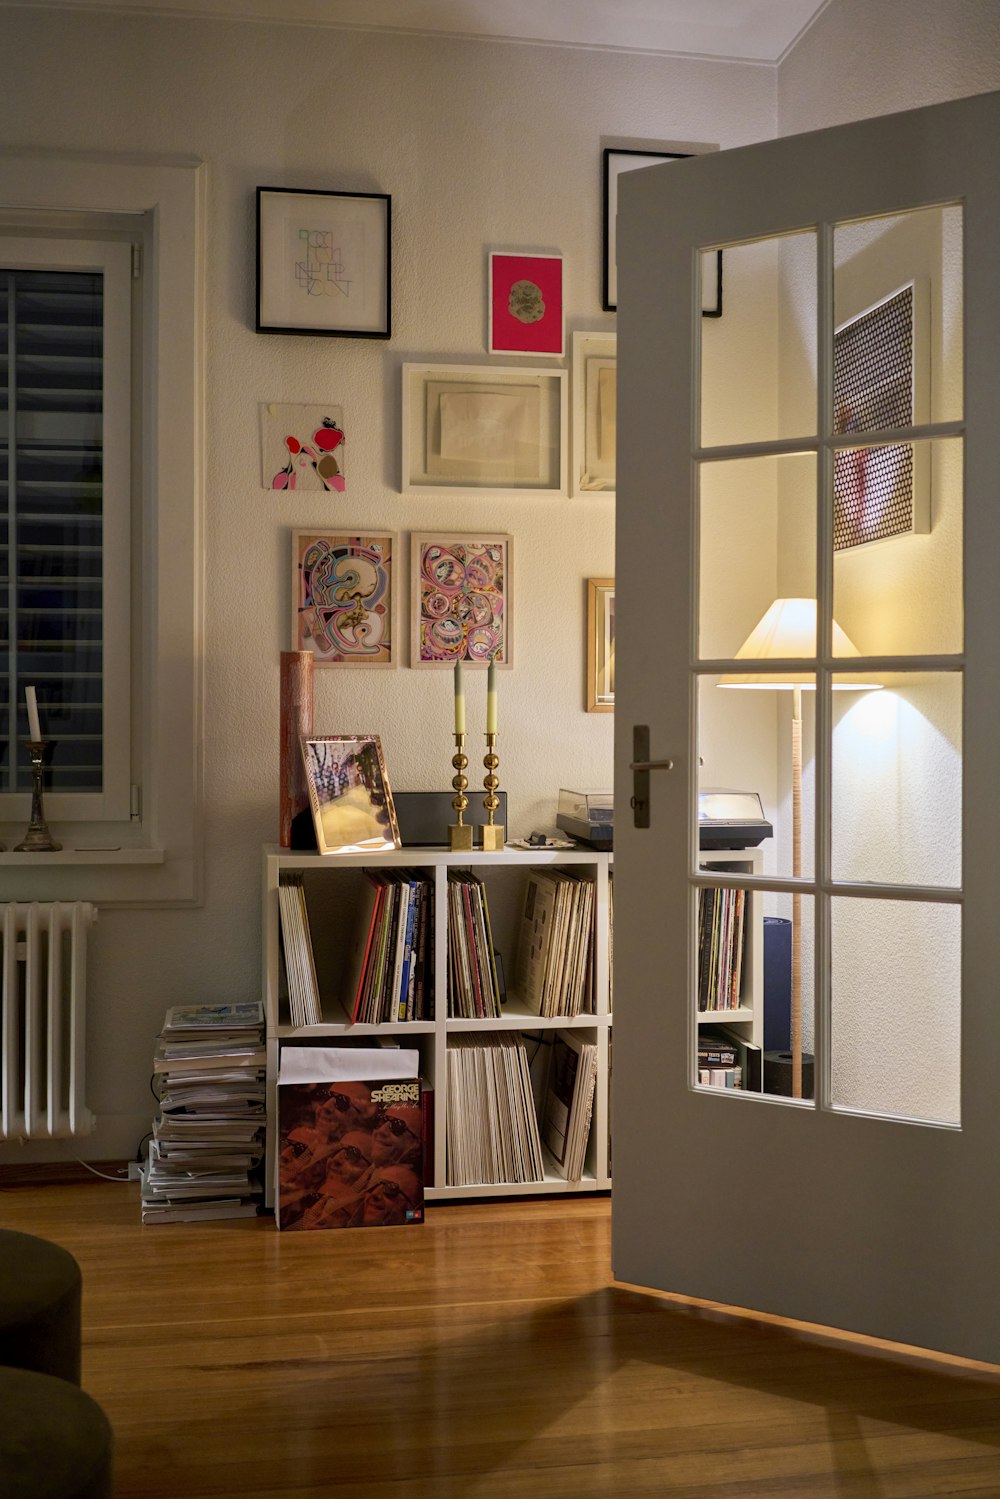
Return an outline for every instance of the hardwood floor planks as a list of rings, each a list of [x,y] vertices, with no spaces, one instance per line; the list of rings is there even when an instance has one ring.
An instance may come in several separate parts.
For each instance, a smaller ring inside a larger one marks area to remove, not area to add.
[[[929,1495],[1000,1496],[1000,1372],[921,1358],[616,1286],[609,1277],[609,1203],[594,1198],[432,1206],[422,1227],[278,1235],[270,1220],[141,1227],[137,1186],[99,1183],[0,1189],[0,1224],[49,1237],[74,1252],[84,1273],[84,1385],[105,1408],[116,1431],[118,1499],[550,1499],[731,1499],[914,1499]]]

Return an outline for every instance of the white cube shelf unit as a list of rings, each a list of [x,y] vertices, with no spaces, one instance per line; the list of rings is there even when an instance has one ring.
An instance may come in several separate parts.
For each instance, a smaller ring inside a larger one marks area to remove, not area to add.
[[[758,890],[750,890],[746,928],[746,949],[744,953],[738,1006],[734,1008],[696,1010],[697,1026],[723,1027],[738,1043],[758,1053],[758,1063],[762,1060],[763,1034],[763,893]],[[760,876],[763,872],[763,852],[759,847],[742,850],[712,849],[699,852],[699,866],[704,872],[727,877],[727,884],[739,886],[742,876]],[[745,1088],[749,1070],[745,1053],[742,1057]]]
[[[605,1191],[610,1188],[609,1112],[610,1028],[609,940],[610,854],[585,850],[521,850],[454,852],[442,849],[410,848],[374,854],[320,854],[296,852],[272,846],[263,849],[263,992],[267,1033],[267,1137],[265,1203],[273,1207],[277,1120],[277,1079],[282,1045],[390,1044],[417,1048],[423,1076],[434,1090],[434,1151],[432,1177],[424,1186],[427,1201]],[[567,1182],[547,1158],[544,1181],[446,1185],[447,1065],[450,1038],[464,1032],[521,1032],[542,1044],[546,1032],[575,1029],[597,1043],[598,1063],[589,1146],[582,1180]],[[373,1024],[350,1023],[348,1003],[338,976],[345,945],[350,945],[356,932],[358,875],[365,870],[410,869],[433,881],[433,1014],[429,1019]],[[531,871],[548,867],[569,868],[595,881],[594,1012],[572,1017],[539,1018],[517,995],[515,964],[522,908]],[[507,990],[502,1016],[497,1019],[450,1018],[447,1013],[447,879],[450,869],[470,870],[485,881],[494,943],[503,958]],[[290,876],[301,876],[306,893],[323,1017],[321,1025],[292,1026],[281,986],[279,883]]]

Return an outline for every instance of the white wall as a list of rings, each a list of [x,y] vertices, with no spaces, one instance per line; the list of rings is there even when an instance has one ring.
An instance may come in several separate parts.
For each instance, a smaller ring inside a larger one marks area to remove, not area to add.
[[[516,668],[501,676],[501,775],[510,797],[512,835],[551,824],[558,787],[610,785],[613,719],[583,712],[585,578],[614,572],[612,507],[604,500],[407,499],[399,496],[399,366],[404,359],[485,358],[485,254],[489,248],[533,249],[564,254],[569,328],[614,328],[600,308],[600,147],[633,138],[733,146],[775,134],[776,79],[774,69],[570,49],[225,22],[107,16],[0,8],[0,52],[8,61],[0,104],[0,135],[7,148],[188,154],[209,165],[208,388],[205,905],[199,910],[102,911],[92,942],[88,1101],[99,1117],[97,1134],[80,1148],[93,1160],[132,1153],[153,1112],[147,1086],[153,1041],[167,1006],[187,1000],[235,999],[259,993],[259,848],[276,837],[278,652],[289,645],[289,528],[320,522],[410,529],[505,529],[514,534]],[[392,193],[395,215],[392,343],[254,334],[254,190],[259,184]],[[317,671],[316,729],[380,732],[397,789],[443,788],[450,777],[449,675],[401,669],[393,673]],[[266,493],[259,487],[258,402],[331,401],[343,406],[350,449],[345,497]],[[77,1146],[0,1147],[0,1162],[73,1155]],[[471,729],[480,713],[483,682],[469,684]]]

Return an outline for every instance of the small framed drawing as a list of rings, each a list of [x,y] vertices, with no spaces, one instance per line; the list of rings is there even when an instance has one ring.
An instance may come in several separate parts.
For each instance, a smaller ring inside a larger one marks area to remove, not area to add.
[[[292,649],[312,652],[315,664],[349,667],[392,667],[396,665],[396,537],[391,534],[351,533],[319,528],[292,532]]]
[[[301,745],[318,849],[321,854],[390,850],[402,846],[379,736],[327,736],[303,737]]]
[[[512,666],[511,598],[511,535],[505,534],[413,534],[411,538],[412,602],[411,666],[418,667],[453,667],[456,661],[486,667],[494,658],[499,668]]]
[[[616,489],[616,384],[617,334],[575,332],[573,336],[573,432],[571,493],[575,496],[599,492],[613,497]]]
[[[493,354],[511,354],[563,358],[564,350],[563,265],[561,256],[491,252],[489,256],[489,318],[488,353]]]
[[[566,371],[502,367],[403,364],[402,490],[409,495],[460,489],[464,494],[566,495]]]
[[[307,490],[344,493],[346,487],[344,468],[345,433],[342,407],[286,403],[265,403],[260,406],[262,470],[262,488],[277,490]]]
[[[616,221],[618,198],[618,180],[622,173],[663,162],[684,159],[693,153],[608,148],[603,151],[603,262],[602,307],[607,311],[617,311]],[[701,271],[702,316],[718,317],[722,316],[722,251],[711,250],[703,253]]]
[[[257,187],[257,297],[256,330],[260,333],[291,333],[389,339],[391,332],[391,198],[385,194]]]
[[[611,578],[592,578],[587,580],[587,692],[586,711],[591,712],[610,712],[614,710],[615,692],[614,677],[615,655],[615,580]]]

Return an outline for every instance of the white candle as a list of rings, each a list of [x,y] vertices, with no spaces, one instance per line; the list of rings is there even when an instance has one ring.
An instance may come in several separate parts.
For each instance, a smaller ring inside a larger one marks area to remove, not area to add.
[[[486,734],[497,734],[498,707],[496,681],[496,669],[495,660],[491,659],[488,670],[486,716]]]
[[[461,660],[456,660],[455,665],[454,688],[454,710],[455,716],[454,731],[457,735],[466,733],[466,724],[465,699],[463,681],[463,670]]]
[[[34,742],[40,742],[42,738],[38,714],[35,688],[28,685],[25,689],[25,693],[29,726],[29,739]]]

